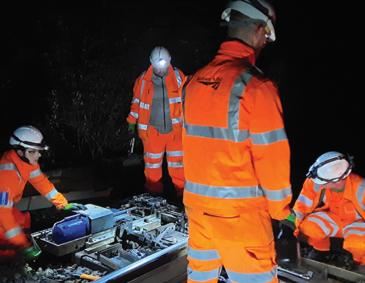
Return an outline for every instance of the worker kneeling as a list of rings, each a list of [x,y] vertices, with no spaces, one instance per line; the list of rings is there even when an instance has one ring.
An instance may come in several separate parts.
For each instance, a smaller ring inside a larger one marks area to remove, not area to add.
[[[310,168],[300,194],[294,206],[294,210],[297,217],[297,227],[296,236],[300,232],[308,238],[308,242],[314,249],[309,256],[314,259],[323,260],[330,249],[330,237],[344,238],[343,248],[352,254],[354,262],[361,265],[365,265],[365,207],[364,203],[365,179],[351,172],[353,167],[352,158],[341,153],[333,151],[330,151],[321,155]]]
[[[14,257],[19,249],[27,261],[35,258],[40,255],[41,251],[36,247],[31,245],[23,230],[30,228],[30,216],[28,212],[23,213],[13,206],[22,198],[25,186],[28,181],[34,186],[34,188],[55,205],[57,209],[72,210],[74,206],[77,207],[77,204],[69,203],[63,195],[56,190],[54,186],[41,171],[38,161],[41,155],[41,151],[47,150],[48,146],[43,143],[43,136],[39,130],[31,126],[23,126],[16,129],[11,136],[9,141],[11,148],[3,154],[0,160],[0,259],[5,260],[10,257]]]

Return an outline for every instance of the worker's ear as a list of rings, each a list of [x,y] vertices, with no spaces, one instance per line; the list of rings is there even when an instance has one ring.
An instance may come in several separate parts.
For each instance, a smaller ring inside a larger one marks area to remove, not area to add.
[[[24,152],[22,150],[18,149],[16,150],[17,154],[21,157],[24,157]]]

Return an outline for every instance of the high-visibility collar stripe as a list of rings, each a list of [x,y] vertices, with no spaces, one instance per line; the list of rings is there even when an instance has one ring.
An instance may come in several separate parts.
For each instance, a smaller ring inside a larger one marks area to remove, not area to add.
[[[199,184],[187,181],[185,183],[185,190],[188,192],[208,197],[222,198],[227,199],[242,199],[260,197],[264,195],[262,189],[257,186],[249,187],[242,187],[218,186],[214,186]]]

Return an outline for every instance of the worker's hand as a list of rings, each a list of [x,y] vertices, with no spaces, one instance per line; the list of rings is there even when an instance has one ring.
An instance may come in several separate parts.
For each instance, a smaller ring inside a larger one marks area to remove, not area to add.
[[[63,210],[67,211],[80,210],[86,210],[86,208],[83,204],[75,203],[68,203],[68,204],[64,206]]]
[[[296,216],[294,212],[292,211],[285,219],[280,221],[283,225],[287,226],[293,230],[294,232],[296,229]]]
[[[128,132],[132,133],[130,134],[135,134],[136,130],[136,124],[130,123],[128,125]]]
[[[41,254],[41,250],[38,248],[34,246],[31,246],[24,249],[23,250],[23,255],[26,261],[31,261],[35,259]]]

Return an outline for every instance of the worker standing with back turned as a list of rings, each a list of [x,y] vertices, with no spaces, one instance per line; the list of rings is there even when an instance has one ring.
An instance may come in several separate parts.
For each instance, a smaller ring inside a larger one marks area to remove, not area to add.
[[[188,282],[217,282],[220,271],[223,265],[231,282],[254,282],[259,283],[278,282],[277,276],[273,233],[271,219],[294,221],[289,205],[292,196],[290,180],[290,151],[282,116],[282,108],[277,89],[255,66],[256,57],[268,42],[275,41],[275,14],[272,6],[264,0],[230,1],[222,14],[222,19],[228,24],[228,39],[222,43],[215,58],[191,77],[182,89],[184,121],[183,140],[185,177],[184,202],[189,222],[188,263]]]
[[[183,156],[181,136],[182,128],[182,119],[181,98],[179,90],[181,84],[185,77],[182,71],[172,66],[170,54],[166,48],[157,45],[152,51],[150,57],[150,67],[138,77],[134,84],[133,95],[130,112],[127,118],[128,126],[130,132],[134,133],[137,127],[139,136],[143,142],[146,180],[145,185],[145,190],[151,194],[158,195],[163,193],[162,174],[162,167],[164,155],[166,154],[168,170],[178,196],[182,196],[184,184]]]

